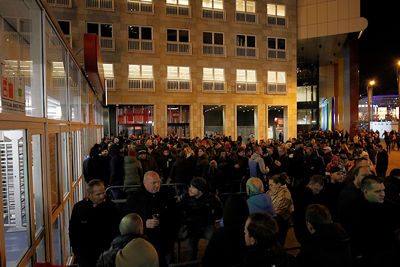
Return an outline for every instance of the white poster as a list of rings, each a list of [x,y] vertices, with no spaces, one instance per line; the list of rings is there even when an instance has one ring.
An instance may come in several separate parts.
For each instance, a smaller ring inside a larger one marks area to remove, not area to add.
[[[14,76],[8,77],[3,75],[1,78],[1,100],[2,112],[6,113],[25,114],[25,82],[23,77]]]

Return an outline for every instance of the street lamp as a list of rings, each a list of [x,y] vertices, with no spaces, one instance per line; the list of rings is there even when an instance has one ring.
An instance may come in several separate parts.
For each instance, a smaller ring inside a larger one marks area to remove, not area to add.
[[[373,87],[375,84],[375,80],[370,80],[367,86],[368,92],[368,130],[372,129],[371,128],[372,111],[371,106],[373,91]]]

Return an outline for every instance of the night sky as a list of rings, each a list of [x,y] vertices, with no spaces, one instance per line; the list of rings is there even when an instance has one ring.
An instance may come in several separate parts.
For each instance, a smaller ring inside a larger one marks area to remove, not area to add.
[[[400,11],[395,6],[396,1],[381,1],[361,0],[361,17],[368,19],[368,26],[362,35],[359,42],[360,52],[359,56],[360,80],[360,93],[363,97],[367,95],[366,90],[367,82],[372,79],[376,79],[376,85],[374,88],[374,95],[379,95],[398,94],[396,72],[396,68],[397,60],[400,60]]]

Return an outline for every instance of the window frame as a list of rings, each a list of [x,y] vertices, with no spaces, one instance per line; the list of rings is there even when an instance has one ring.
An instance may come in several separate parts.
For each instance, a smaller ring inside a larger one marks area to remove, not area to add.
[[[88,24],[97,24],[98,30],[98,36],[101,50],[108,51],[115,51],[115,45],[114,34],[114,30],[113,23],[106,23],[96,22],[86,21],[86,33],[88,33]],[[101,34],[101,26],[104,25],[111,25],[111,33],[112,37],[103,37]],[[103,47],[102,42],[102,40],[111,40],[112,42],[112,47]]]
[[[211,56],[222,57],[226,57],[226,53],[225,36],[224,32],[204,31],[202,33],[202,55],[205,56]],[[204,41],[204,33],[211,33],[212,35],[212,43],[210,44],[206,44]],[[215,44],[215,34],[222,34],[223,40],[223,44],[221,45],[219,44]],[[207,48],[212,50],[212,52],[210,53],[205,53],[205,51]],[[223,51],[223,53],[216,53],[217,49],[222,49]]]
[[[235,55],[236,57],[252,59],[257,59],[258,57],[257,37],[257,35],[250,34],[246,34],[238,33],[239,34],[235,34]],[[243,46],[238,46],[237,44],[237,40],[238,36],[244,36],[245,38],[245,45]],[[250,37],[248,36],[253,36],[255,39],[255,45],[254,47],[250,47],[247,45],[248,41],[247,37]],[[238,55],[241,53],[238,53],[239,49],[244,49],[245,53],[245,55]],[[248,52],[251,51],[254,50],[254,56],[250,56],[249,57]]]
[[[138,64],[128,64],[128,91],[139,91],[154,92],[155,90],[154,68],[154,65]],[[140,77],[130,77],[130,73],[129,72],[130,66],[140,66]],[[152,68],[152,78],[144,78],[143,75],[143,66],[151,66]],[[152,83],[152,87],[145,87],[144,89],[143,83],[144,85],[144,81],[150,82]],[[135,82],[137,86],[138,81],[140,86],[139,87],[135,87]]]
[[[266,16],[267,16],[266,20],[266,24],[270,26],[285,27],[287,27],[287,18],[288,20],[287,13],[287,5],[275,3],[267,3],[267,9]],[[283,6],[285,9],[285,15],[283,16],[278,16],[277,13],[277,7],[279,6]],[[275,15],[272,15],[268,14],[268,5],[274,5],[275,7]],[[278,19],[283,19],[285,23],[282,25],[283,24],[278,24]],[[275,19],[275,23],[270,23],[269,18],[271,18]]]
[[[212,1],[212,7],[204,7],[203,5],[203,1],[205,0],[202,0],[202,18],[205,19],[209,19],[220,20],[224,21],[226,19],[225,14],[225,10],[224,1],[222,0],[222,9],[218,8],[215,8],[214,5],[215,0],[209,0]]]
[[[109,11],[114,12],[115,10],[115,0],[107,0],[111,2],[111,4],[112,4],[110,8],[101,7],[101,2],[104,1],[108,1],[106,0],[85,0],[85,9],[94,10]],[[98,2],[97,7],[92,7],[87,5],[92,2]]]
[[[287,72],[285,71],[272,70],[268,70],[267,73],[267,83],[266,90],[265,94],[274,95],[285,95],[288,93],[287,82]],[[270,72],[274,72],[276,77],[276,83],[270,83],[268,79],[269,78],[269,74]],[[285,75],[285,83],[278,83],[278,73],[284,73]],[[278,90],[278,86],[280,85],[285,85],[285,92],[279,92]],[[274,85],[275,87],[275,91],[271,91],[269,87]]]
[[[190,66],[177,66],[167,65],[167,73],[166,84],[167,82],[166,90],[170,92],[192,92],[192,85],[191,70]],[[168,67],[176,67],[178,70],[178,78],[169,78],[168,76],[169,72],[168,71]],[[179,77],[180,75],[180,68],[188,68],[190,77],[188,78],[190,79],[183,79]],[[182,89],[184,82],[189,82],[189,88],[187,89]],[[177,83],[177,88],[169,88],[169,83]]]
[[[152,2],[141,0],[127,0],[127,9],[129,13],[133,13],[150,14],[154,15],[154,7],[153,0],[150,1]],[[134,9],[137,7],[137,10]],[[146,8],[147,6],[147,10]]]
[[[128,43],[127,41],[128,48],[128,52],[137,52],[150,53],[154,53],[154,34],[153,27],[151,26],[132,25],[128,25]],[[139,37],[138,39],[132,38],[129,37],[129,27],[138,27],[139,29]],[[151,40],[143,39],[142,38],[142,28],[150,28],[151,30]],[[144,49],[142,48],[147,46],[145,45],[148,45],[151,44],[151,49]]]
[[[267,39],[267,59],[273,60],[277,60],[286,61],[288,60],[287,41],[287,38],[279,37],[268,36]],[[280,49],[278,49],[278,40],[281,39],[285,41],[285,48],[284,50]],[[275,39],[275,47],[277,48],[269,48],[268,43],[269,39]],[[278,53],[283,53],[283,52],[285,53],[285,57],[284,58],[280,58],[278,57]],[[274,57],[270,57],[269,54],[270,51],[275,52],[276,56]]]
[[[166,30],[166,41],[167,45],[166,46],[167,54],[190,55],[192,55],[192,47],[190,35],[190,29],[169,28],[166,29]],[[179,39],[179,35],[180,31],[187,31],[188,33],[188,42],[181,42]],[[168,41],[168,30],[175,30],[176,32],[177,41]],[[187,52],[183,51],[181,51],[181,47],[185,46],[186,44],[187,46]],[[176,46],[176,51],[170,51],[169,49],[174,46]]]
[[[238,23],[253,24],[257,24],[258,22],[257,5],[257,1],[255,0],[241,0],[245,2],[245,11],[238,11],[236,5],[238,0],[235,0],[235,22]],[[253,12],[251,12],[247,11],[247,2],[254,2],[255,11]],[[244,16],[243,19],[237,19],[241,16],[239,15],[243,15]],[[250,20],[251,15],[252,16],[254,16],[254,20]]]
[[[69,31],[70,33],[71,34],[67,35],[63,32],[63,33],[65,36],[71,47],[72,47],[72,25],[71,20],[57,20],[58,24],[60,22],[68,22],[69,26]],[[60,27],[61,29],[61,26]]]
[[[257,86],[258,82],[257,75],[257,70],[255,69],[236,69],[236,84],[235,89],[236,87],[236,93],[245,94],[254,94],[258,93],[258,89]],[[239,70],[244,70],[246,74],[246,81],[238,81],[238,71],[241,71]],[[256,81],[254,82],[248,81],[248,71],[254,71],[255,73]],[[245,86],[243,87],[246,89],[242,90],[237,89],[241,86]],[[256,88],[253,90],[249,90],[249,87],[251,87],[253,86]]]
[[[104,64],[111,65],[113,73],[113,77],[106,77],[105,71],[104,74],[104,78],[105,82],[107,85],[107,91],[115,91],[115,80],[114,67],[114,63],[104,63],[103,61],[103,71],[104,69]]]
[[[205,67],[203,67],[202,87],[202,92],[205,93],[225,93],[227,92],[226,83],[225,68]],[[206,69],[212,69],[213,75],[213,79],[211,80],[205,80],[204,77],[204,70]],[[217,80],[215,78],[215,70],[218,69],[223,70],[224,78],[224,80],[223,81]],[[212,87],[212,88],[208,90],[204,88],[206,84],[211,85]],[[217,90],[216,87],[218,84],[219,86],[223,85],[223,90]]]
[[[191,11],[191,7],[190,0],[188,0],[188,5],[185,5],[179,4],[179,0],[176,0],[177,3],[175,4],[171,3],[167,3],[167,0],[165,2],[166,9],[165,7],[166,16],[180,17],[191,18],[192,16]],[[171,11],[174,11],[175,9],[175,12],[171,13]],[[187,12],[188,13],[183,13],[183,12]]]

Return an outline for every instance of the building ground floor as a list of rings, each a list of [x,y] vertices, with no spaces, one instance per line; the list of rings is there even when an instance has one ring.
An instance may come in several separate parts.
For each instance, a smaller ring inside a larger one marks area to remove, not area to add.
[[[114,134],[120,133],[127,135],[158,134],[162,136],[173,135],[190,138],[214,135],[223,135],[230,136],[235,140],[241,135],[244,141],[249,138],[266,139],[277,139],[280,137],[286,140],[290,137],[296,137],[297,118],[296,103],[291,104],[287,101],[284,103],[267,103],[247,102],[230,103],[222,102],[217,104],[210,102],[199,103],[179,102],[144,104],[118,105],[110,105],[105,115],[107,119],[104,121],[109,121],[109,129],[106,125],[105,133]]]

